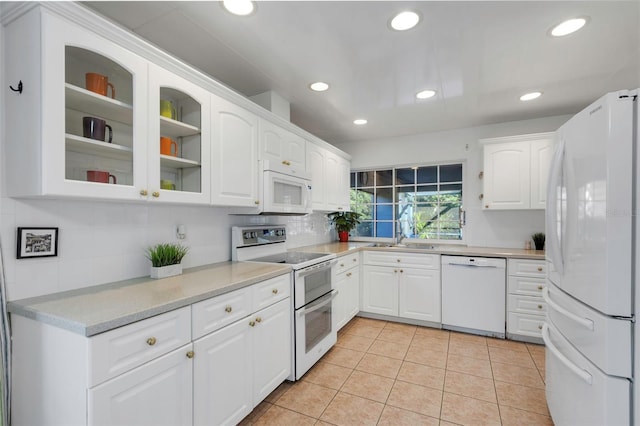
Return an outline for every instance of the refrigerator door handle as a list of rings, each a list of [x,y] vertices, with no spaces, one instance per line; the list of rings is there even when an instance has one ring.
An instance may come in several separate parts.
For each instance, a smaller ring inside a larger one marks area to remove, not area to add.
[[[542,330],[542,337],[547,349],[551,351],[567,368],[588,384],[592,386],[592,375],[590,374],[573,363],[556,348],[552,343],[549,334],[549,327],[547,323],[544,323]]]
[[[557,188],[560,178],[560,174],[562,170],[562,162],[564,155],[564,151],[565,143],[564,139],[560,138],[554,156],[551,166],[547,189],[547,197],[546,222],[548,226],[554,228],[547,233],[549,245],[547,252],[552,263],[556,271],[561,274],[563,273],[563,260],[561,254],[561,247],[557,232],[557,222],[558,218],[557,211],[558,207],[557,196]]]
[[[550,306],[556,311],[564,316],[577,323],[590,330],[594,330],[594,323],[593,321],[583,317],[581,317],[571,312],[559,305],[550,298],[548,286],[542,290],[542,296],[545,302]]]

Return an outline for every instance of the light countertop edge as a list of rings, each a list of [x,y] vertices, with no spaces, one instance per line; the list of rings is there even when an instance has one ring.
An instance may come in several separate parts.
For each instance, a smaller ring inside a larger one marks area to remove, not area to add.
[[[88,337],[157,315],[177,309],[272,278],[292,272],[289,265],[246,262],[222,262],[210,265],[186,269],[182,275],[157,280],[146,277],[133,279],[42,296],[12,301],[7,304],[8,311],[12,314],[29,318]]]

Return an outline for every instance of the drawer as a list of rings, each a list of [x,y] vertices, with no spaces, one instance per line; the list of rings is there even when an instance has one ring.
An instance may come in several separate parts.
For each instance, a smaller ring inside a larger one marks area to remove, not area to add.
[[[545,323],[545,315],[535,315],[512,312],[507,312],[507,331],[508,333],[539,338],[543,337],[541,333],[543,324]]]
[[[196,339],[227,325],[252,313],[252,289],[250,286],[218,296],[196,303],[192,305],[192,331],[193,339]]]
[[[132,369],[188,343],[191,341],[191,307],[188,306],[103,333],[88,339],[88,353],[91,364],[87,386],[91,387]]]
[[[360,264],[359,257],[359,253],[355,253],[344,256],[338,258],[334,268],[336,274],[338,274],[357,266]]]
[[[541,297],[517,295],[509,294],[507,298],[507,311],[527,314],[540,315],[546,314],[547,308],[546,304]]]
[[[508,293],[525,295],[541,297],[543,288],[546,286],[546,280],[540,278],[520,277],[508,276]]]
[[[292,284],[291,274],[289,273],[265,281],[252,286],[253,294],[253,307],[252,311],[255,312],[274,303],[284,299],[290,296]]]
[[[517,259],[508,259],[508,275],[517,276],[524,276],[546,278],[547,266],[545,260]]]
[[[440,255],[434,254],[410,253],[399,252],[371,251],[365,251],[363,255],[364,255],[363,263],[368,265],[387,266],[399,266],[420,268],[427,269],[440,269]]]

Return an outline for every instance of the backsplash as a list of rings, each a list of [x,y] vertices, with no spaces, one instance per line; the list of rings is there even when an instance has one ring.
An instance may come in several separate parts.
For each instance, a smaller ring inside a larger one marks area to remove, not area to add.
[[[144,248],[158,242],[182,242],[191,249],[183,261],[184,268],[230,260],[230,229],[232,225],[274,224],[286,224],[288,236],[288,248],[292,248],[331,241],[335,238],[325,214],[317,213],[306,216],[281,217],[277,216],[241,216],[229,214],[231,210],[220,207],[204,207],[89,201],[14,199],[5,197],[0,199],[1,226],[0,233],[7,283],[8,300],[14,300],[149,275],[149,262],[145,257]],[[16,259],[16,228],[20,226],[50,226],[59,228],[58,257],[34,259]],[[176,237],[177,224],[185,225],[187,237],[182,241]]]

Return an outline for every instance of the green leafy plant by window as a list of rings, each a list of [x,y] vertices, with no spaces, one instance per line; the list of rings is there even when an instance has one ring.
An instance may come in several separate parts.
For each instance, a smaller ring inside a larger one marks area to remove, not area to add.
[[[360,223],[359,218],[359,214],[355,212],[333,212],[328,214],[328,218],[335,227],[338,232],[349,232],[353,229]]]
[[[146,256],[152,263],[152,267],[159,267],[177,264],[180,264],[185,255],[187,254],[189,249],[179,244],[171,243],[161,243],[146,249]]]

